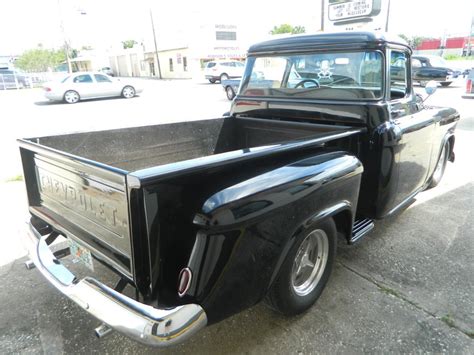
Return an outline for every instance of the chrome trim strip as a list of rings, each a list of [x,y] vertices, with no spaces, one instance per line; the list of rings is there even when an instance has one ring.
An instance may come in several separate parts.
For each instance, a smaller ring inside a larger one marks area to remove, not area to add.
[[[54,257],[46,242],[47,235],[42,237],[30,222],[27,229],[24,240],[31,259],[47,281],[89,313],[112,328],[143,344],[158,347],[164,347],[179,343],[193,335],[207,324],[207,317],[202,307],[196,304],[188,304],[168,309],[158,309],[138,302],[112,289],[93,278],[89,277],[78,279]]]

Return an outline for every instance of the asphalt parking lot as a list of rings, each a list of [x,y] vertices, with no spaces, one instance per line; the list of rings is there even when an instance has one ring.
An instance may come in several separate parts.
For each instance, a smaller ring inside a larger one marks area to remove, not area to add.
[[[162,352],[167,354],[194,353],[306,354],[311,353],[451,353],[474,354],[474,162],[474,100],[460,98],[465,83],[461,80],[451,87],[439,89],[427,103],[452,106],[459,110],[462,118],[456,133],[456,163],[449,164],[443,182],[436,188],[422,193],[403,213],[378,223],[374,231],[357,246],[339,245],[336,267],[323,295],[313,308],[298,317],[284,318],[261,304],[202,331],[187,342]],[[92,333],[98,322],[49,286],[36,270],[28,271],[23,266],[26,254],[19,240],[27,213],[23,182],[16,180],[21,171],[15,138],[218,117],[231,106],[220,86],[191,81],[144,81],[145,90],[141,96],[133,99],[96,100],[72,105],[46,103],[38,89],[0,92],[0,106],[4,127],[0,132],[0,150],[2,154],[2,166],[0,174],[0,214],[3,232],[0,237],[0,353],[151,353],[157,350],[144,347],[115,333],[98,341]]]

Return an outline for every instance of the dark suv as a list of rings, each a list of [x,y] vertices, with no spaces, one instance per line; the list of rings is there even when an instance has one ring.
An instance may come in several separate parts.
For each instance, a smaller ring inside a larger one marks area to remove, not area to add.
[[[23,88],[30,87],[31,84],[31,80],[27,74],[14,69],[0,68],[0,89]]]

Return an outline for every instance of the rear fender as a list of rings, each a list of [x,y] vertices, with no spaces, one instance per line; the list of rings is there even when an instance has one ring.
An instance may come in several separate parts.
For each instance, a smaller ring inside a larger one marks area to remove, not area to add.
[[[355,157],[345,152],[323,153],[265,173],[221,190],[206,200],[200,213],[195,215],[194,224],[200,228],[187,266],[193,271],[193,278],[187,296],[203,305],[211,323],[217,321],[249,307],[262,299],[278,274],[281,265],[299,232],[319,221],[347,210],[354,216],[358,197],[361,175],[363,170],[361,162]]]
[[[315,225],[319,222],[328,218],[333,218],[344,213],[350,216],[350,224],[345,221],[342,223],[348,224],[343,226],[336,224],[336,229],[341,230],[348,231],[349,235],[352,231],[352,225],[354,221],[355,211],[355,206],[352,204],[357,202],[357,200],[353,202],[346,200],[342,200],[316,213],[301,224],[301,225],[288,241],[282,251],[270,280],[268,287],[269,289],[278,275],[282,265],[285,260],[287,255],[298,235],[304,230],[311,228],[311,226]]]
[[[344,152],[332,152],[317,155],[271,171],[257,176],[220,191],[216,193],[206,200],[202,208],[201,223],[205,220],[205,225],[215,227],[222,227],[244,222],[253,219],[262,214],[296,201],[327,185],[343,179],[347,179],[355,175],[360,175],[363,171],[362,164],[356,157]],[[248,204],[252,202],[261,201],[264,196],[266,203],[249,210]],[[242,211],[242,207],[247,207],[247,211]]]

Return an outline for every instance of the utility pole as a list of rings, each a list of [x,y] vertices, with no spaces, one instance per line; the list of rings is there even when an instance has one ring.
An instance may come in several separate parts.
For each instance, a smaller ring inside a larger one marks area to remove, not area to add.
[[[161,69],[160,64],[158,52],[157,42],[156,37],[154,24],[153,15],[151,8],[150,9],[150,15],[152,28],[153,36],[154,40],[155,52],[157,63],[158,72],[159,76],[159,79],[162,79]]]
[[[63,17],[61,5],[61,0],[58,0],[58,6],[60,21],[60,26],[61,30],[64,40],[64,49],[66,57],[66,59],[68,67],[68,73],[72,73],[72,68],[71,63],[69,46],[65,33]]]
[[[472,16],[471,20],[471,24],[469,32],[467,45],[466,52],[466,56],[471,56],[472,54],[472,47],[471,42],[472,36],[474,32],[474,16]]]
[[[387,8],[387,14],[385,26],[385,32],[388,32],[389,22],[390,5],[390,0],[386,0],[388,1]]]

